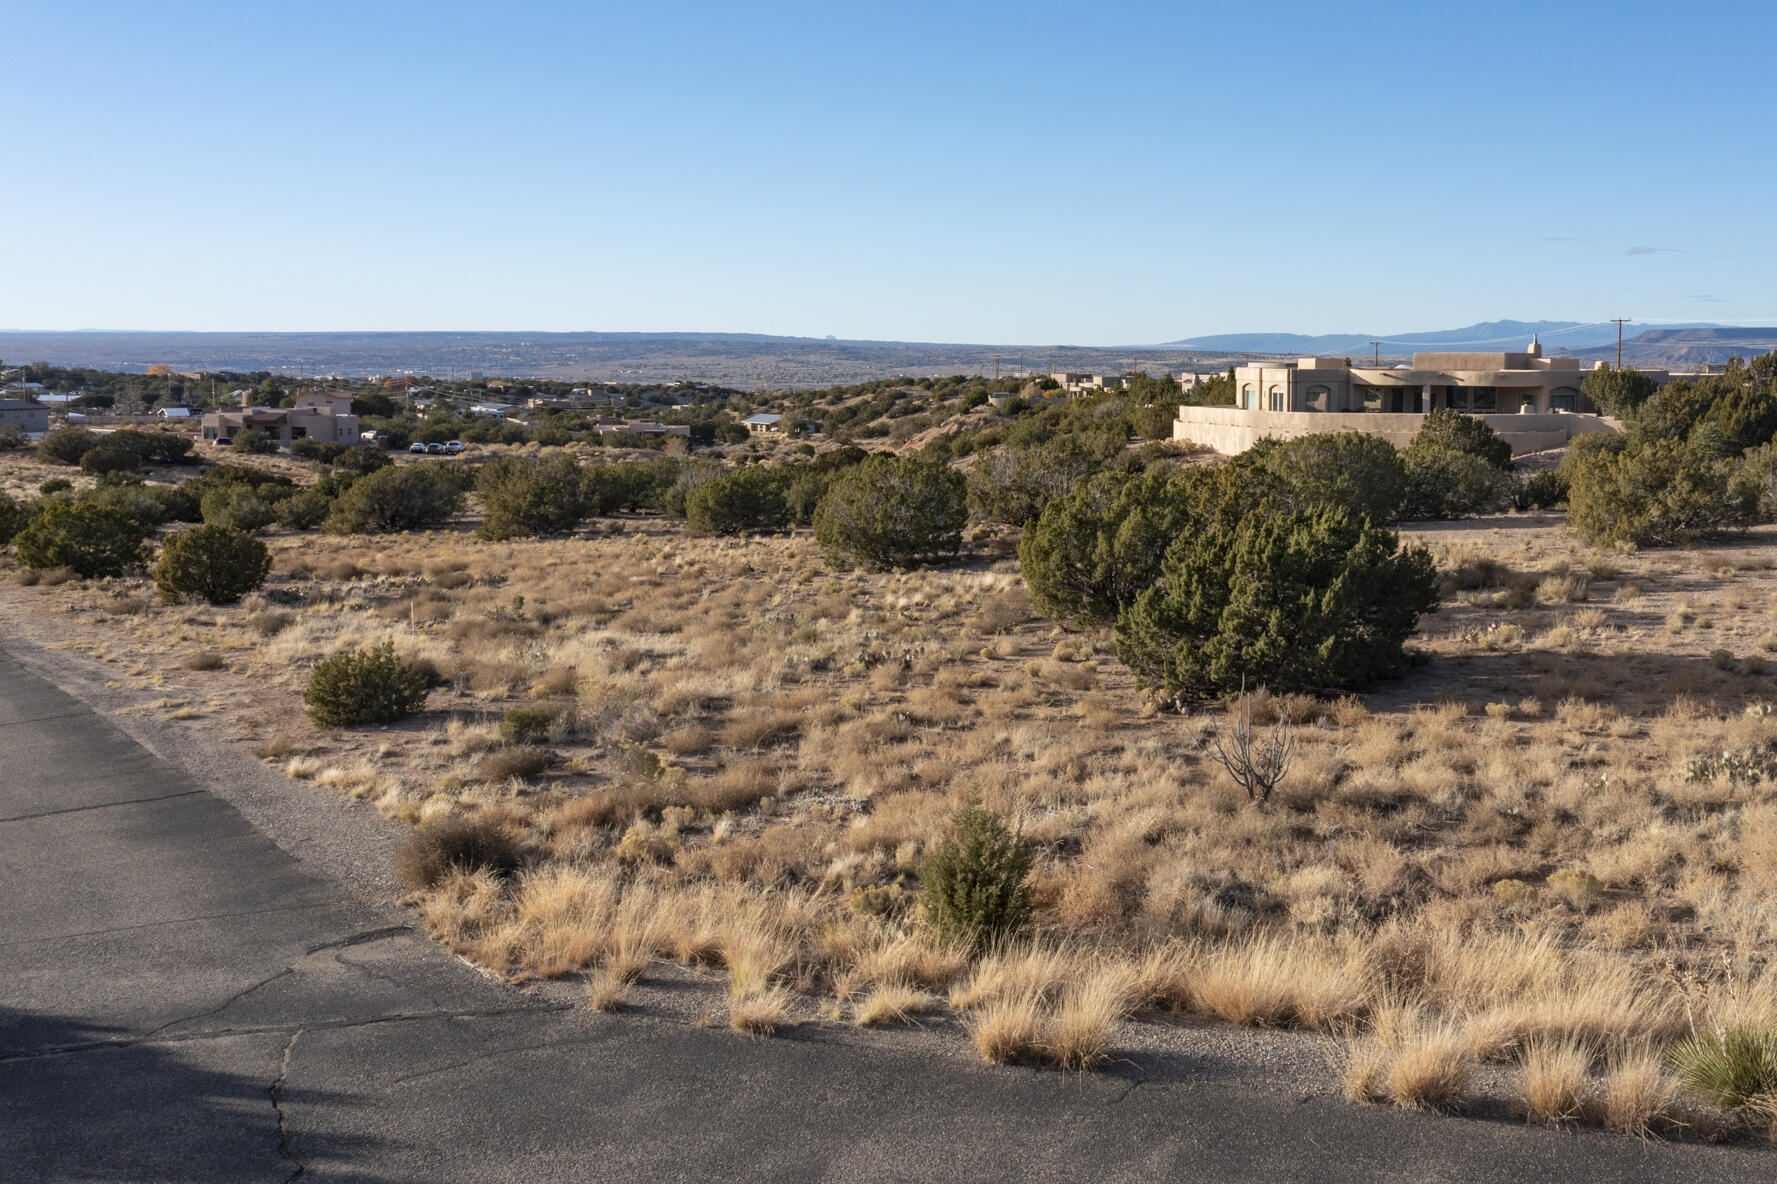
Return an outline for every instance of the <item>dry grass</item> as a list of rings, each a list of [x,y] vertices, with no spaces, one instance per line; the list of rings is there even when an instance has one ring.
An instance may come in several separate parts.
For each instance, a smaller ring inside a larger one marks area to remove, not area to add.
[[[858,1026],[872,1026],[896,1023],[906,1023],[929,1010],[935,1001],[930,993],[895,982],[874,986],[853,1008],[853,1023]]]
[[[1394,1055],[1383,1080],[1387,1097],[1400,1106],[1421,1109],[1458,1110],[1466,1106],[1471,1097],[1472,1063],[1464,1044],[1462,1033],[1452,1025],[1442,1024],[1426,1027],[1406,1039]]]
[[[760,994],[733,1000],[728,1011],[729,1026],[735,1031],[754,1036],[771,1035],[785,1028],[795,1026],[792,1004],[793,996],[787,989],[779,988]]]
[[[1422,536],[1440,555],[1449,597],[1414,644],[1429,659],[1406,678],[1359,699],[1297,702],[1299,764],[1266,811],[1250,808],[1189,743],[1199,722],[1154,708],[1102,644],[1031,616],[1014,560],[891,574],[827,572],[809,539],[697,540],[656,519],[626,519],[575,539],[487,544],[448,531],[370,540],[270,533],[278,564],[262,598],[202,611],[157,603],[147,580],[0,582],[0,611],[33,637],[87,648],[124,688],[202,715],[192,726],[239,729],[266,760],[405,821],[496,814],[535,871],[509,880],[451,876],[417,900],[429,930],[465,956],[510,977],[576,974],[630,984],[658,957],[726,974],[734,1004],[750,1015],[791,987],[889,1015],[914,995],[961,1012],[984,1056],[1091,1062],[1130,1006],[1186,1012],[1246,1025],[1363,1032],[1365,1096],[1438,1098],[1439,1064],[1522,1060],[1538,1049],[1583,1046],[1610,1064],[1595,1092],[1613,1130],[1658,1125],[1664,1079],[1646,1068],[1684,1028],[1684,1002],[1665,963],[1701,997],[1720,998],[1767,981],[1777,934],[1777,806],[1754,758],[1777,743],[1770,682],[1745,660],[1777,647],[1761,609],[1777,601],[1777,532],[1762,528],[1714,575],[1710,548],[1662,555],[1588,556],[1555,519],[1512,531],[1472,523]],[[1014,821],[1035,844],[1033,939],[982,956],[933,942],[918,920],[918,870],[958,803],[974,797]],[[299,696],[314,655],[387,641],[441,676],[424,718],[384,730],[317,731],[305,723]],[[549,750],[504,745],[496,723],[515,704],[548,712]],[[1112,967],[1128,1003],[1090,1002],[1083,985]],[[212,670],[183,669],[194,653],[222,659]]]
[[[1589,1073],[1592,1057],[1584,1045],[1537,1040],[1526,1048],[1522,1061],[1523,1083],[1522,1100],[1529,1115],[1542,1121],[1557,1125],[1578,1120],[1586,1106]]]

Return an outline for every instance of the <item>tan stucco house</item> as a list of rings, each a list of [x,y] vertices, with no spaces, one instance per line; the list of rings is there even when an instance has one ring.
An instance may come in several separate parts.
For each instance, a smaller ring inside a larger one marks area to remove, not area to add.
[[[300,394],[291,408],[254,407],[249,404],[251,392],[241,391],[243,405],[241,411],[213,412],[202,417],[202,433],[204,440],[229,439],[238,431],[252,429],[266,432],[287,448],[297,439],[310,438],[326,443],[358,443],[360,438],[359,420],[350,410],[351,396],[348,392],[321,390]]]

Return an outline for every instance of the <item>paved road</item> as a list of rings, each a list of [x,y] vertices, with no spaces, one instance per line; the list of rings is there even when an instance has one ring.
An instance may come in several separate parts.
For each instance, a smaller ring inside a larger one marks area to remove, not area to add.
[[[1762,1150],[1644,1144],[1595,1134],[1562,1135],[1511,1124],[1430,1117],[1185,1080],[1146,1080],[1139,1064],[1120,1074],[1077,1076],[941,1062],[901,1049],[837,1043],[821,1034],[760,1042],[671,1022],[553,1007],[491,983],[271,843],[226,802],[146,752],[114,726],[0,653],[0,1180],[12,1181],[879,1180],[1769,1180],[1777,1160]]]

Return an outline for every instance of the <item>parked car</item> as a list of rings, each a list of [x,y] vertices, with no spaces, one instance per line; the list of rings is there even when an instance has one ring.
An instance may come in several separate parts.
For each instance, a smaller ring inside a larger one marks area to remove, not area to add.
[[[232,437],[219,436],[212,441],[212,446],[221,447],[230,446],[232,443]]]
[[[428,454],[441,455],[445,454],[445,448],[443,444],[439,442],[433,442],[425,445],[425,450]]]
[[[425,454],[428,450],[426,444],[419,442],[413,442],[408,449],[409,453],[416,454]]]
[[[450,455],[459,455],[465,451],[465,446],[461,441],[453,440],[445,443],[444,448],[445,452]]]

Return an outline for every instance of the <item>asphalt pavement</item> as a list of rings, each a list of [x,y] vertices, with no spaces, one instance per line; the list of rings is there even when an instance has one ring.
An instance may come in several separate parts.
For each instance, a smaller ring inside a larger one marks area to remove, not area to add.
[[[1680,1145],[1412,1113],[1156,1072],[1136,1061],[1096,1075],[995,1068],[805,1029],[788,1038],[755,1040],[670,1019],[606,1014],[538,999],[490,980],[415,933],[404,913],[371,901],[279,847],[221,796],[145,750],[113,723],[0,653],[0,1181],[1094,1180],[1271,1181],[1770,1180],[1775,1156],[1761,1148]]]

